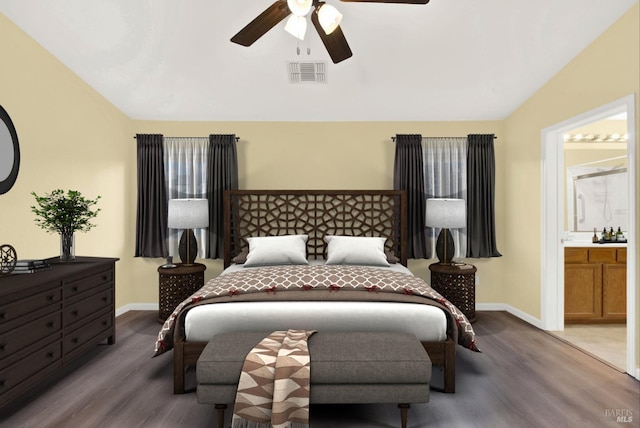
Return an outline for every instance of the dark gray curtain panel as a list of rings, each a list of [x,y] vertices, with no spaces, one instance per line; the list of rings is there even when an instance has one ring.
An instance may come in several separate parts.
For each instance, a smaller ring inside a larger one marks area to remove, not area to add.
[[[427,258],[426,245],[425,214],[426,202],[424,183],[424,165],[422,147],[422,136],[418,134],[410,135],[396,135],[396,145],[394,165],[394,190],[406,190],[407,200],[407,250],[408,258]]]
[[[163,158],[163,136],[159,134],[137,134],[137,204],[136,227],[136,240],[135,257],[166,257],[168,253],[166,242],[167,220],[167,202]]]
[[[224,233],[223,216],[224,190],[238,189],[238,166],[237,157],[236,138],[235,134],[213,134],[209,136],[210,141],[208,187],[209,215],[209,231],[208,235],[209,241],[207,258],[223,258],[223,231]]]
[[[495,167],[494,134],[469,134],[468,138],[467,177],[468,188],[467,199],[467,257],[476,258],[501,257],[497,248],[495,233]]]

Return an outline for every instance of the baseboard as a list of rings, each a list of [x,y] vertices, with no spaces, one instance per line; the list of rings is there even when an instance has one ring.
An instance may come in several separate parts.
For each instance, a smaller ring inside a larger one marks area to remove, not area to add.
[[[534,317],[510,305],[501,303],[477,303],[475,307],[476,307],[476,311],[505,311],[530,324],[540,329],[543,329],[541,320]]]
[[[135,310],[148,311],[159,311],[159,303],[132,303],[116,309],[115,314],[116,317],[120,316],[127,312]]]

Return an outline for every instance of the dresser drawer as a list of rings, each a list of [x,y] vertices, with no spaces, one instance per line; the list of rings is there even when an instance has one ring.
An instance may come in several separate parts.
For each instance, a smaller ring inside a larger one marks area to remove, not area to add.
[[[6,357],[12,356],[24,348],[52,335],[61,336],[62,314],[58,311],[44,316],[27,323],[19,327],[8,331],[0,335],[0,362]]]
[[[93,320],[84,324],[79,328],[67,334],[64,339],[63,343],[65,358],[69,355],[73,355],[74,351],[78,350],[85,345],[93,345],[105,339],[111,333],[107,332],[113,327],[113,320],[114,316],[110,311],[103,313]]]
[[[40,309],[52,306],[61,301],[61,291],[59,287],[17,300],[6,304],[0,305],[0,325],[30,314]]]
[[[109,284],[113,282],[113,269],[105,270],[94,273],[88,276],[71,281],[65,283],[63,287],[63,295],[65,300],[72,300],[76,298],[82,298],[83,293],[89,292],[105,284]]]
[[[105,284],[111,284],[113,281],[113,269],[109,269],[93,273],[88,276],[64,283],[63,294],[65,300],[72,300],[76,298],[82,298],[82,294],[92,290]]]
[[[95,293],[88,295],[81,300],[79,300],[65,308],[63,314],[63,325],[66,327],[76,322],[103,310],[106,308],[112,308],[113,302],[113,290],[110,285],[106,285],[101,288],[97,289]]]
[[[56,341],[37,350],[12,364],[7,367],[0,370],[0,402],[9,401],[4,398],[5,393],[10,393],[12,389],[18,386],[23,382],[33,383],[47,375],[50,370],[45,371],[45,369],[58,367],[62,365],[62,350],[60,341]]]

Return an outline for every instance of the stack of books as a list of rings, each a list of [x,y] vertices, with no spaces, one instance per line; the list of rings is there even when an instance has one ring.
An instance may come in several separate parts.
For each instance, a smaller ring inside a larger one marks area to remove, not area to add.
[[[27,260],[18,260],[14,269],[11,273],[33,273],[51,268],[49,264],[46,260],[36,259],[29,259]]]

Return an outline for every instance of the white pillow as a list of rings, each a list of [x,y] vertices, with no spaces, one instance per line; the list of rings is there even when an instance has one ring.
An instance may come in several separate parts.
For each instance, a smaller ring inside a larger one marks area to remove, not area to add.
[[[384,245],[387,238],[381,237],[362,237],[340,236],[324,236],[327,243],[327,259],[326,264],[348,264],[359,265],[382,266],[389,266],[385,252]]]
[[[254,237],[247,238],[249,245],[249,250],[244,267],[268,265],[293,264],[308,264],[306,257],[306,243],[309,235],[284,235],[282,236]]]

